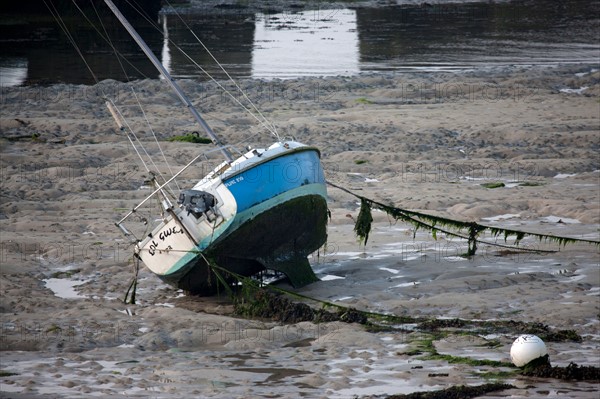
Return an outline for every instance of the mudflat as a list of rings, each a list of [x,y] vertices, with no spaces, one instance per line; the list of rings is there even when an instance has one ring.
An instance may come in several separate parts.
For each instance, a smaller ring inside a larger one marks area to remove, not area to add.
[[[105,80],[97,85],[2,88],[0,126],[2,203],[0,208],[1,260],[0,278],[1,362],[0,392],[3,397],[209,397],[350,397],[434,390],[461,384],[478,385],[492,378],[516,386],[497,394],[528,397],[554,392],[570,397],[594,397],[595,383],[526,378],[510,373],[511,367],[451,362],[414,351],[429,338],[438,354],[509,362],[509,349],[519,331],[501,331],[467,335],[449,332],[441,336],[428,335],[409,323],[394,331],[367,331],[363,325],[339,322],[286,324],[270,320],[251,320],[233,316],[229,297],[188,298],[141,267],[135,306],[121,301],[133,276],[132,247],[113,224],[150,192],[147,173],[124,134],[118,131],[104,104],[103,95],[113,98],[161,171],[169,176],[202,151],[207,155],[177,181],[181,187],[189,187],[220,161],[212,146],[168,141],[169,137],[199,130],[162,81],[144,80],[128,84]],[[245,80],[239,82],[261,111],[277,126],[280,135],[320,148],[327,180],[371,199],[406,209],[518,230],[598,240],[600,217],[599,119],[600,75],[597,64],[556,67],[492,68],[475,72],[424,74],[385,74],[275,81]],[[358,242],[352,228],[360,206],[356,198],[330,186],[328,243],[310,260],[321,281],[297,290],[304,295],[367,311],[411,317],[538,322],[556,329],[573,329],[583,341],[546,342],[552,365],[599,363],[600,256],[596,245],[574,244],[563,246],[527,237],[520,244],[531,249],[558,250],[552,253],[515,252],[482,245],[474,258],[463,257],[467,243],[438,233],[436,238],[375,210],[373,229],[366,247]],[[215,130],[231,145],[268,145],[274,140],[215,84],[184,81],[180,83]],[[504,244],[502,237],[484,237]]]

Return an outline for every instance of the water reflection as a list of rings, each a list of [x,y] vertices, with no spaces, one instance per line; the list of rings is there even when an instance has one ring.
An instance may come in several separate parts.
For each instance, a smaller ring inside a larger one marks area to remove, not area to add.
[[[600,46],[592,33],[597,27],[596,15],[599,11],[599,3],[591,1],[560,2],[531,0],[505,3],[482,2],[427,5],[370,9],[359,9],[357,20],[360,48],[361,70],[423,70],[427,71],[468,69],[501,65],[553,65],[570,62],[597,63],[600,55]]]
[[[157,26],[151,26],[145,20],[131,21],[174,77],[207,80],[206,76],[169,41],[176,43],[198,64],[217,79],[227,78],[194,36],[199,37],[234,78],[286,78],[302,76],[351,75],[364,71],[457,70],[500,65],[550,65],[569,62],[598,63],[600,48],[597,39],[597,16],[600,12],[600,1],[557,2],[549,0],[524,0],[517,2],[478,2],[375,8],[321,10],[270,14],[237,13],[229,15],[205,13],[182,15],[183,21],[177,15],[162,15]],[[0,85],[10,85],[63,82],[92,84],[94,80],[63,32],[49,16],[4,16],[0,25]],[[102,15],[103,24],[117,49],[125,58],[119,62],[112,49],[99,35],[97,29],[82,23],[81,15],[65,21],[99,80],[110,78],[120,80],[159,77],[158,73],[115,19],[108,13]]]
[[[253,19],[246,15],[235,14],[225,18],[221,15],[202,14],[202,15],[187,14],[182,16],[169,15],[166,24],[170,41],[161,40],[162,52],[169,51],[171,66],[170,73],[177,78],[197,78],[203,80],[209,79],[204,72],[200,71],[194,62],[198,64],[208,73],[218,79],[224,79],[227,77],[196,38],[200,38],[204,44],[231,75],[235,77],[250,77],[253,40],[255,27]],[[177,47],[181,48],[187,55],[183,54]],[[169,48],[164,50],[167,43]],[[190,61],[189,56],[195,62]]]
[[[28,63],[27,58],[7,58],[5,59],[0,59],[0,87],[9,87],[21,85],[24,83],[27,77]]]
[[[256,16],[254,40],[252,55],[252,77],[257,78],[286,78],[316,75],[324,76],[337,75],[351,75],[359,72],[358,35],[356,28],[356,10],[338,9],[336,10],[316,10],[296,13],[260,14]]]
[[[170,75],[171,72],[171,59],[169,43],[169,34],[168,25],[167,21],[168,17],[167,15],[162,15],[161,17],[163,33],[163,44],[161,54],[161,62],[163,66]]]

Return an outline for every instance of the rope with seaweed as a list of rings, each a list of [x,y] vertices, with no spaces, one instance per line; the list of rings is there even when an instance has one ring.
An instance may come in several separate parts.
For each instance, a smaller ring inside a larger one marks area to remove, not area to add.
[[[361,200],[361,205],[354,229],[360,241],[366,245],[371,227],[372,221],[371,209],[374,207],[383,211],[396,220],[400,220],[411,223],[415,226],[414,235],[418,228],[424,228],[432,232],[433,239],[437,239],[437,231],[469,241],[467,256],[475,255],[477,248],[477,243],[523,251],[540,252],[557,252],[550,250],[544,250],[520,247],[518,245],[525,236],[537,237],[541,241],[557,242],[559,246],[579,242],[600,246],[600,241],[536,233],[484,225],[474,222],[466,222],[404,209],[387,205],[369,198],[359,195],[345,188],[328,181],[328,185],[341,190]],[[505,242],[511,235],[516,237],[514,245],[507,245],[482,240],[478,238],[479,233],[488,230],[492,236],[497,237],[503,233]],[[458,230],[468,229],[468,236],[435,226],[438,224],[445,227],[452,227]]]
[[[322,312],[329,308],[337,309],[340,321],[357,322],[364,325],[374,331],[404,331],[402,324],[407,323],[417,323],[419,330],[434,332],[444,328],[469,328],[470,333],[477,334],[488,334],[490,329],[500,329],[505,332],[512,332],[523,331],[540,336],[547,341],[561,342],[565,341],[582,342],[582,337],[573,330],[555,330],[548,326],[537,322],[527,322],[508,320],[471,320],[455,318],[451,319],[435,319],[363,310],[313,297],[270,284],[264,284],[254,279],[239,274],[220,266],[213,260],[199,253],[217,278],[218,283],[223,285],[228,293],[232,298],[236,295],[227,283],[224,275],[230,276],[243,286],[242,296],[266,290],[302,301],[309,301],[322,305]],[[358,315],[361,317],[354,317],[349,320],[343,316],[350,314]],[[400,326],[393,324],[400,322]]]
[[[359,238],[360,242],[366,245],[373,221],[371,209],[375,207],[385,212],[396,220],[400,220],[412,223],[415,227],[413,239],[418,228],[424,228],[430,231],[434,239],[437,239],[437,231],[450,236],[468,240],[468,250],[465,256],[472,256],[476,254],[477,244],[480,244],[522,251],[541,253],[553,253],[557,250],[544,250],[536,248],[527,248],[518,246],[521,240],[526,236],[538,237],[540,241],[545,240],[558,243],[563,246],[567,244],[580,242],[600,246],[600,241],[528,232],[478,224],[474,222],[466,222],[404,209],[387,205],[369,198],[357,194],[345,188],[328,181],[328,185],[341,190],[357,198],[361,201],[359,214],[355,223],[354,230]],[[516,236],[515,245],[508,245],[482,240],[478,238],[479,233],[488,230],[495,238],[503,233],[505,242],[511,236]],[[212,262],[205,258],[205,260],[219,281],[224,287],[229,287],[223,278],[217,270],[225,271],[238,280],[243,277],[232,272],[221,268]],[[328,302],[279,289],[283,293],[303,299],[316,300],[326,306],[341,308],[345,307]],[[131,290],[131,303],[135,303],[135,293],[139,264],[135,270],[135,276],[127,291],[125,303]],[[435,224],[453,227],[458,230],[467,229],[469,236],[440,227]],[[366,312],[370,316],[383,316],[379,314]],[[204,255],[199,251],[186,251],[200,254],[204,259]],[[182,250],[170,249],[169,251],[179,252]]]

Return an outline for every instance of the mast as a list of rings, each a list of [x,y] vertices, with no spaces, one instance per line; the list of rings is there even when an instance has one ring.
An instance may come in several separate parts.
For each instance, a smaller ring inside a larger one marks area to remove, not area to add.
[[[228,162],[232,162],[233,159],[230,153],[223,145],[218,137],[195,108],[183,91],[170,75],[159,60],[155,56],[147,45],[111,0],[104,0],[106,4],[143,51],[157,69],[164,77],[196,120],[211,139],[214,144],[218,147]]]

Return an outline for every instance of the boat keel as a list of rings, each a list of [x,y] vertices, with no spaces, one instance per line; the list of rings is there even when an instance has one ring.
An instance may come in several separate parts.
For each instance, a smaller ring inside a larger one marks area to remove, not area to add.
[[[294,288],[299,288],[320,280],[318,278],[315,274],[307,258],[303,257],[304,258],[296,258],[287,260],[267,261],[259,258],[259,262],[263,264],[265,268],[281,272],[281,273],[285,274]]]

